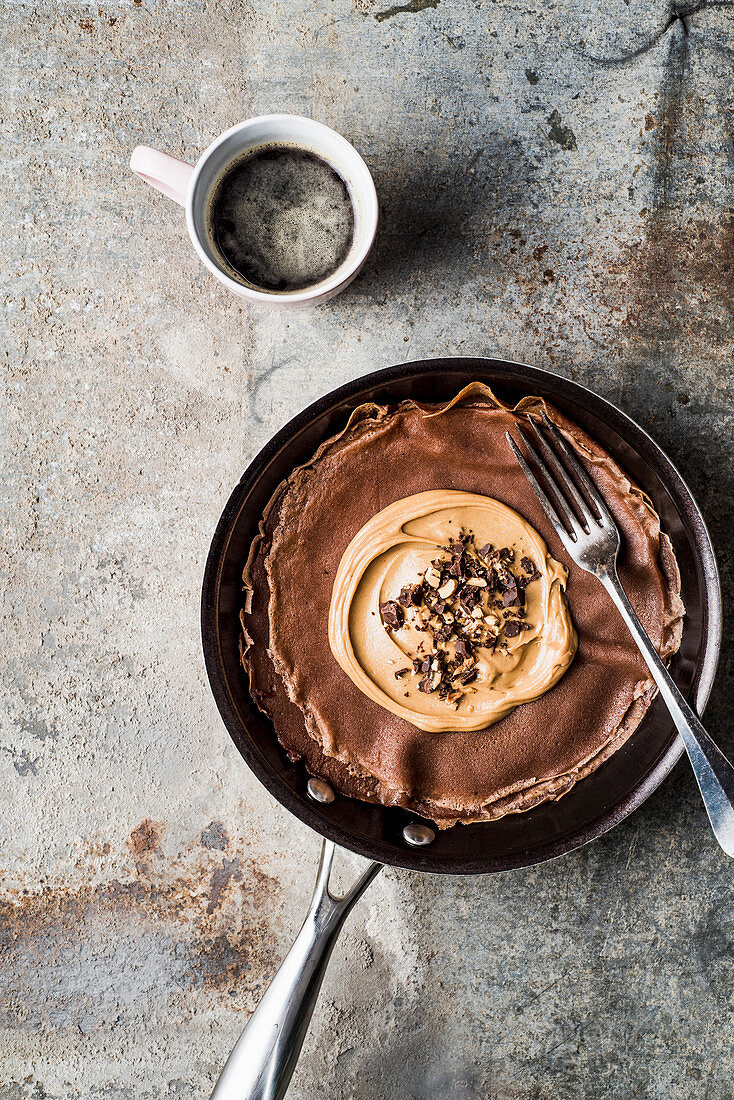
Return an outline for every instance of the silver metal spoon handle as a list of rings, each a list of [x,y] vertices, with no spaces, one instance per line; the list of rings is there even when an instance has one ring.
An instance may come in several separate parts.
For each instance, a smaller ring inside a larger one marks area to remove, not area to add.
[[[600,579],[611,596],[638,646],[686,748],[716,839],[727,855],[734,858],[734,767],[709,736],[695,713],[681,694],[636,615],[614,569],[606,572]]]
[[[332,950],[342,926],[352,908],[383,866],[373,862],[345,895],[337,897],[329,892],[329,879],[335,848],[334,843],[324,840],[313,898],[304,923],[293,945],[247,1024],[232,1052],[212,1093],[211,1100],[279,1100],[285,1095],[304,1041]]]

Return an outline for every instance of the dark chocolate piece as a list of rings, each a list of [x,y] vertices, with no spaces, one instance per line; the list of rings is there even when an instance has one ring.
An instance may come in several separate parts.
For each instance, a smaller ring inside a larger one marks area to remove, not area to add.
[[[402,607],[394,601],[388,601],[379,605],[379,609],[384,625],[392,629],[399,629],[403,624],[405,615]]]

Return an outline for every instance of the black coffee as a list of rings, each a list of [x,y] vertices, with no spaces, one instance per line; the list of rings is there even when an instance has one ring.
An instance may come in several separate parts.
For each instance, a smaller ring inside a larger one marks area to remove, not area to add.
[[[213,240],[226,263],[241,280],[255,288],[273,292],[292,292],[320,283],[334,272],[346,258],[354,239],[354,212],[348,189],[342,178],[327,162],[310,151],[294,146],[274,145],[260,148],[234,162],[218,184],[210,208],[210,223]]]

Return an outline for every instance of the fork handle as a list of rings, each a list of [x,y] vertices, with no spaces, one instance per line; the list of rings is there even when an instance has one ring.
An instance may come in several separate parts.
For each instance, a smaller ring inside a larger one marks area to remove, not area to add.
[[[708,735],[702,724],[677,687],[640,622],[621,584],[615,567],[599,577],[627,625],[647,665],[686,748],[716,839],[728,857],[734,858],[734,767]]]

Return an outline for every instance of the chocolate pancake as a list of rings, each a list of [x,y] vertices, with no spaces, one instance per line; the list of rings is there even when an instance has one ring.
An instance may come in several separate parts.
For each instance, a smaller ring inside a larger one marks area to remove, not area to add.
[[[256,704],[270,717],[285,752],[349,797],[412,809],[442,826],[491,819],[560,797],[616,751],[638,726],[655,693],[646,666],[611,601],[595,577],[579,569],[566,555],[507,445],[504,432],[542,406],[572,445],[605,498],[624,538],[618,568],[626,592],[663,660],[680,646],[683,612],[678,571],[672,549],[650,501],[599,445],[559,412],[536,398],[525,398],[514,410],[502,405],[486,387],[475,382],[443,408],[406,402],[392,408],[368,404],[356,410],[344,432],[324,443],[310,462],[296,470],[273,494],[245,568],[242,659]],[[487,730],[425,732],[366,697],[340,667],[329,649],[328,622],[332,586],[344,551],[356,533],[381,509],[405,497],[437,488],[489,495],[518,512],[543,536],[551,554],[568,569],[567,597],[578,636],[578,651],[567,673],[548,693],[519,707]]]

